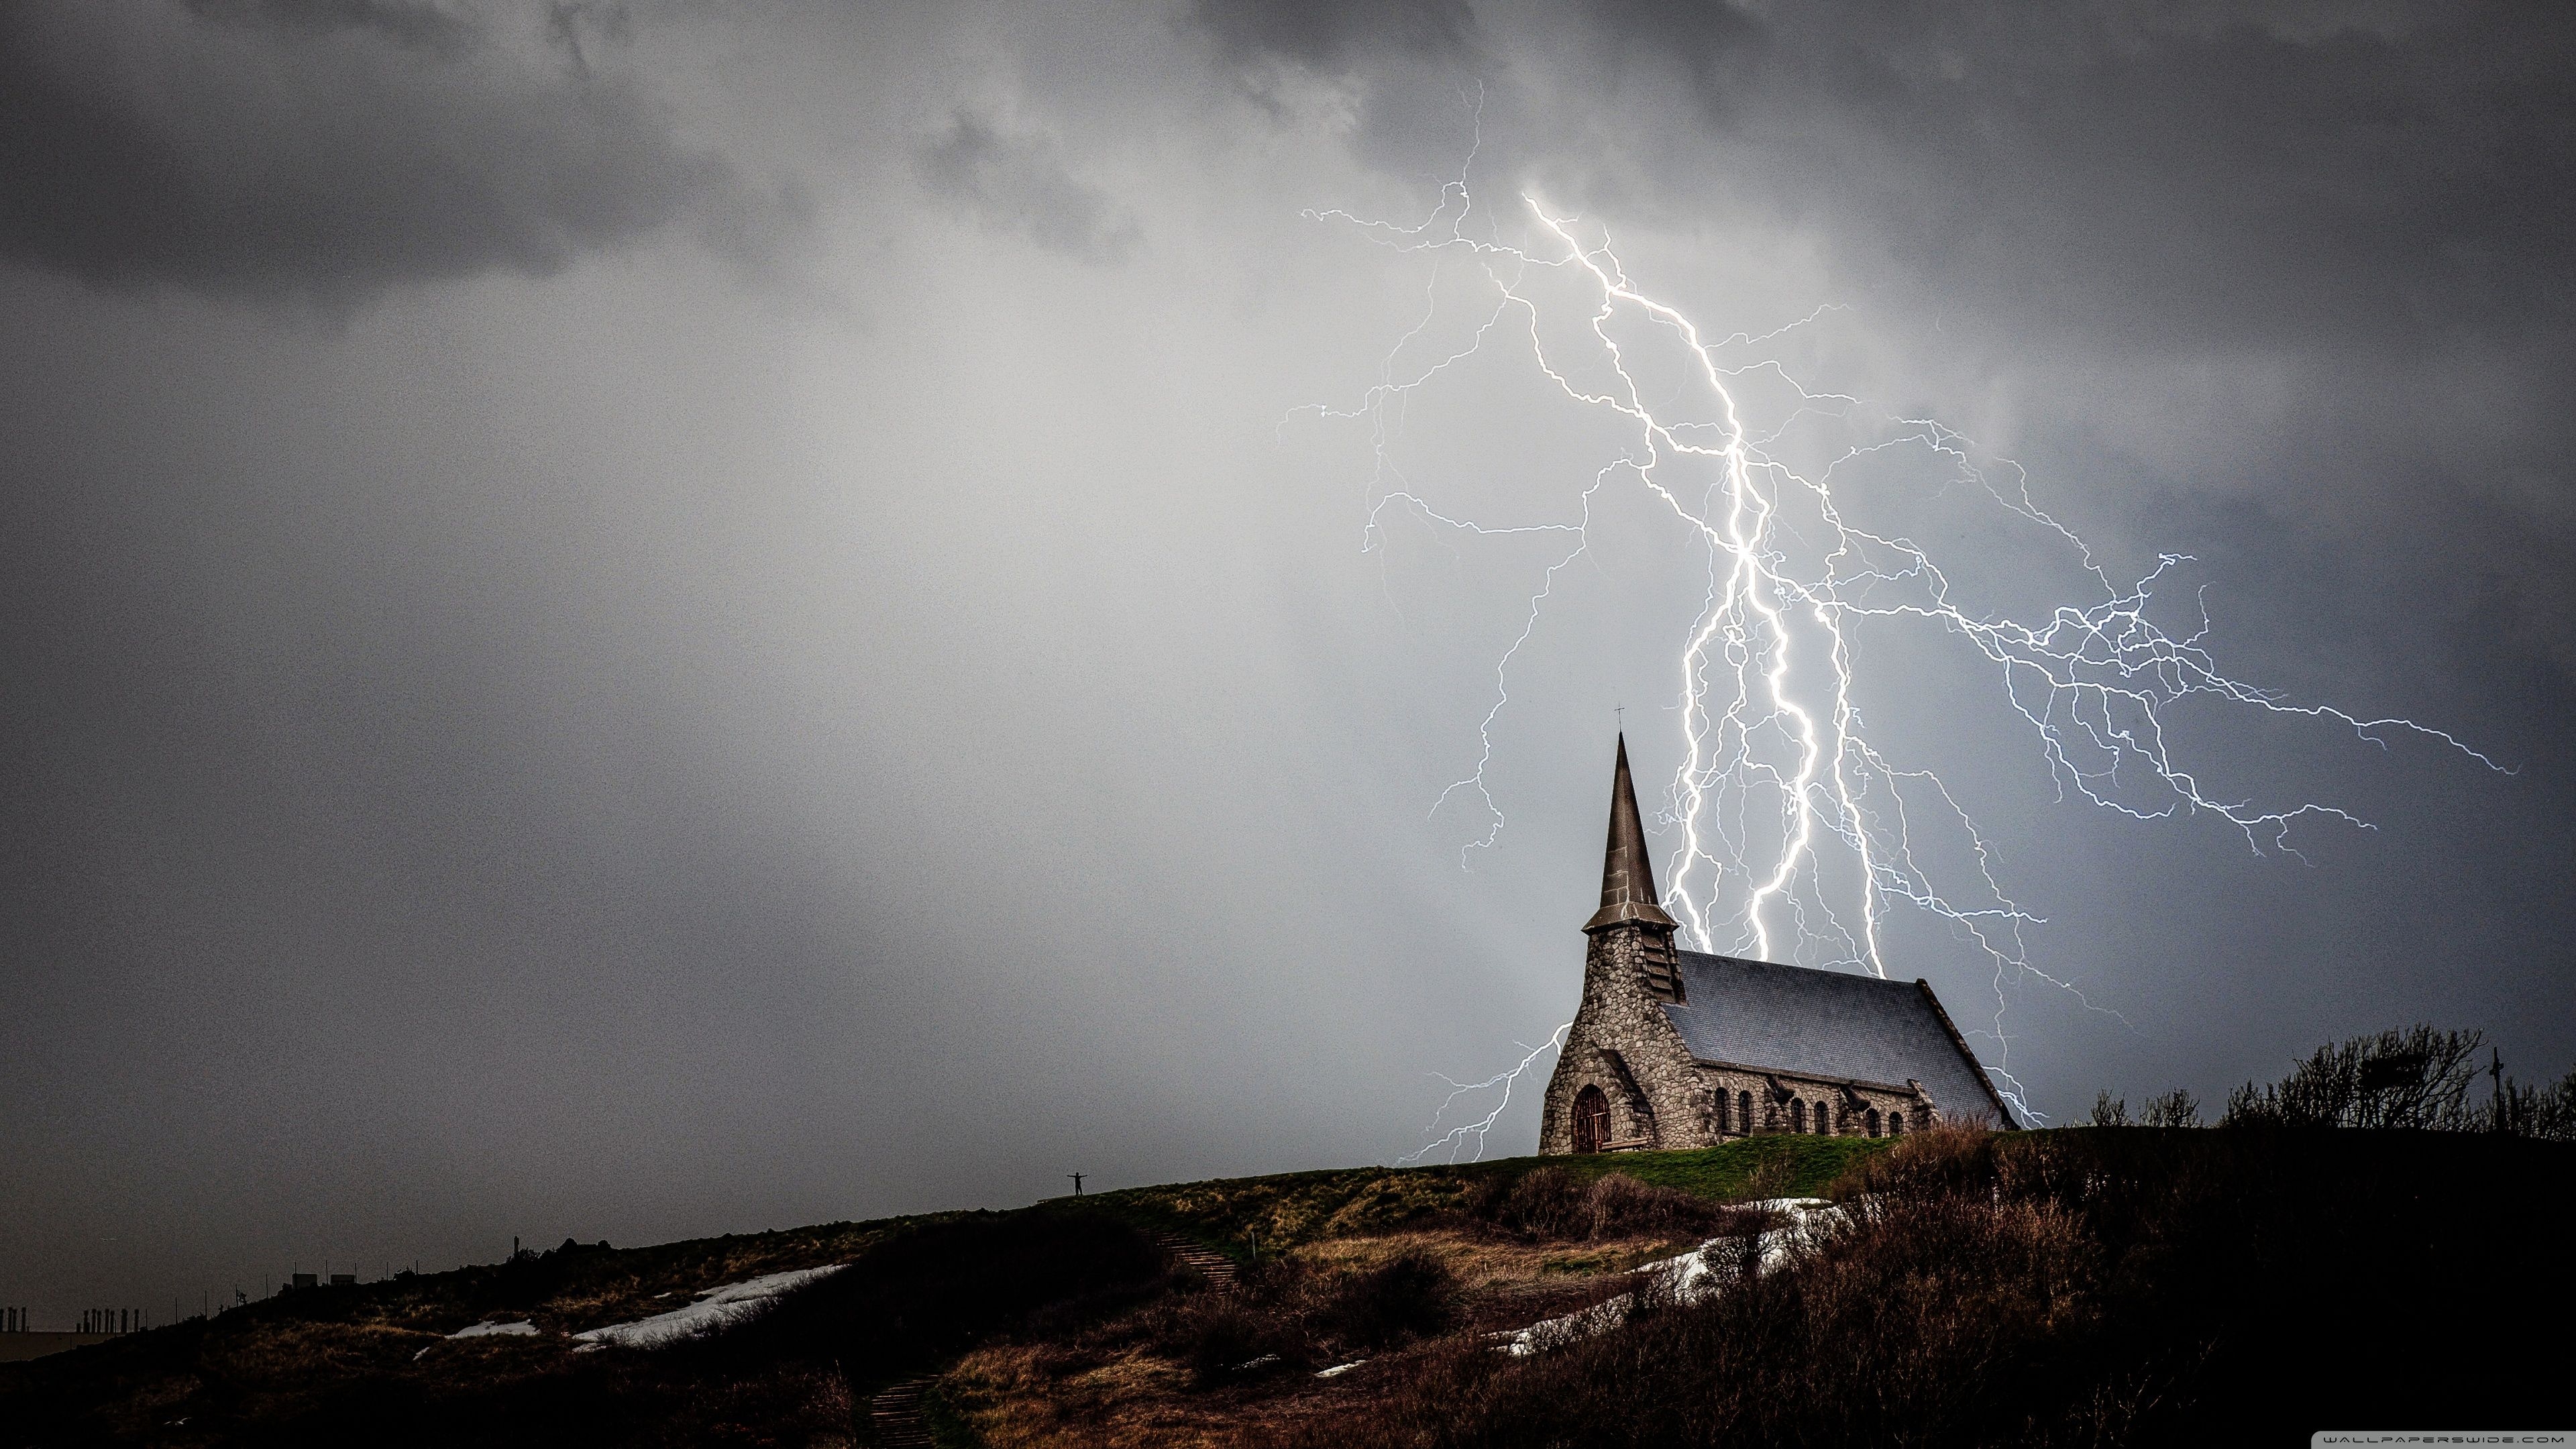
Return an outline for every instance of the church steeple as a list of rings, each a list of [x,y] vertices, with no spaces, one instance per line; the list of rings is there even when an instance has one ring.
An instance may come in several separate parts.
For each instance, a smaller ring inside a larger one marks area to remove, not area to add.
[[[1619,736],[1600,907],[1582,929],[1588,934],[1630,923],[1669,936],[1678,923],[1661,908],[1642,828],[1622,732]]]

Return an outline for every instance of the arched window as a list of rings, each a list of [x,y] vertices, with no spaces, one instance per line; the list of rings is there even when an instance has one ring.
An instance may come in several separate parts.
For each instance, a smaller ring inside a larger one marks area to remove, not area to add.
[[[1891,1136],[1904,1134],[1905,1129],[1905,1114],[1900,1110],[1892,1110],[1888,1117],[1889,1132]]]
[[[1716,1133],[1721,1136],[1727,1131],[1727,1121],[1730,1102],[1727,1094],[1722,1091],[1716,1094],[1714,1106],[1714,1125]]]
[[[1791,1103],[1791,1127],[1794,1132],[1802,1133],[1806,1132],[1805,1104],[1803,1100],[1793,1099]]]
[[[1829,1123],[1828,1110],[1825,1102],[1820,1100],[1814,1103],[1812,1118],[1815,1134],[1820,1135],[1829,1135]]]
[[[1576,1096],[1573,1107],[1573,1150],[1578,1153],[1595,1153],[1601,1151],[1610,1138],[1609,1108],[1606,1096],[1597,1085],[1586,1085]]]
[[[1742,1131],[1747,1135],[1752,1134],[1754,1122],[1753,1115],[1752,1097],[1749,1091],[1738,1093],[1738,1114]]]
[[[1881,1136],[1881,1123],[1879,1111],[1875,1107],[1865,1110],[1864,1119],[1867,1135],[1873,1138]]]

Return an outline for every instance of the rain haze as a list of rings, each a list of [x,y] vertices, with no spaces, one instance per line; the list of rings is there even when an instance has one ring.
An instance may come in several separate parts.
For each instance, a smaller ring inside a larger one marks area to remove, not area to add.
[[[302,1271],[493,1261],[517,1238],[645,1241],[1054,1196],[1075,1170],[1104,1186],[1392,1160],[1422,1148],[1448,1087],[1507,1069],[1573,1013],[1620,726],[1662,851],[1677,849],[1683,651],[1710,584],[1708,552],[1619,458],[1619,421],[1566,395],[1508,326],[1434,377],[1493,301],[1471,258],[1406,242],[1472,195],[1471,236],[1541,251],[1532,198],[1713,334],[1758,336],[1809,388],[1955,429],[2127,585],[2173,554],[2163,625],[2280,701],[2417,721],[2462,741],[2196,700],[2165,722],[2209,800],[2296,810],[2287,849],[2190,807],[2139,819],[2083,800],[1957,633],[1891,618],[1853,624],[1855,691],[1889,760],[1936,773],[1981,826],[2033,970],[2001,970],[1951,923],[1898,900],[1886,913],[1888,974],[1926,978],[2040,1114],[2184,1085],[2214,1101],[2329,1038],[2420,1021],[2484,1029],[2525,1080],[2555,1080],[2574,1058],[2576,491],[2562,437],[2576,406],[2575,23],[2549,6],[1155,4],[1024,7],[66,0],[9,6],[0,33],[0,1294],[49,1320],[101,1301],[178,1311]],[[1892,450],[1852,486],[1931,552],[1978,618],[2082,598],[2081,556],[2031,535],[1929,450]],[[1530,1151],[1542,1053],[1482,1149]],[[1773,954],[1829,964],[1836,952],[1779,914]],[[1464,530],[1588,519],[1579,557],[1545,534]]]

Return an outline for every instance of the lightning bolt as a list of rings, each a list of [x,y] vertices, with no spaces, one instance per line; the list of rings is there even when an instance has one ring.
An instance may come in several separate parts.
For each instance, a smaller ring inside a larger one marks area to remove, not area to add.
[[[1545,1054],[1560,1049],[1573,1023],[1569,1021],[1557,1027],[1547,1041],[1535,1047],[1519,1042],[1526,1055],[1514,1066],[1480,1082],[1463,1083],[1440,1074],[1432,1074],[1451,1089],[1425,1128],[1426,1145],[1396,1160],[1398,1166],[1412,1166],[1445,1149],[1451,1161],[1472,1145],[1472,1160],[1481,1160],[1487,1137],[1510,1104],[1512,1090],[1520,1078]],[[1499,1098],[1482,1118],[1442,1131],[1440,1125],[1449,1111],[1460,1099],[1500,1088]]]
[[[2033,964],[2024,928],[2040,923],[1999,882],[1988,837],[1946,783],[1874,746],[1854,689],[1853,627],[1866,621],[1933,626],[1967,647],[1969,661],[1989,670],[2062,804],[2070,796],[2139,821],[2186,814],[2216,817],[2253,852],[2298,855],[2291,832],[2310,819],[2375,828],[2332,803],[2270,805],[2211,791],[2166,728],[2175,707],[2197,700],[2325,722],[2384,749],[2393,735],[2426,738],[2504,774],[2513,771],[2437,727],[2295,700],[2226,675],[2209,648],[2206,599],[2192,594],[2193,628],[2178,637],[2152,616],[2188,555],[2165,554],[2135,582],[2118,583],[2087,542],[2036,503],[2026,472],[1936,419],[1875,413],[1855,397],[1806,387],[1762,345],[1817,323],[1828,307],[1770,333],[1716,335],[1630,278],[1605,231],[1522,193],[1516,245],[1506,220],[1480,212],[1468,183],[1475,152],[1425,220],[1409,226],[1327,209],[1303,214],[1431,262],[1422,314],[1387,353],[1376,381],[1354,405],[1295,411],[1367,426],[1374,457],[1363,551],[1380,548],[1395,515],[1468,539],[1528,535],[1555,541],[1513,641],[1496,662],[1491,706],[1479,722],[1476,765],[1433,804],[1472,797],[1486,827],[1460,854],[1494,846],[1506,822],[1487,779],[1516,658],[1535,634],[1562,572],[1591,551],[1595,505],[1611,487],[1640,489],[1704,559],[1704,592],[1671,666],[1683,753],[1660,817],[1677,835],[1665,873],[1669,906],[1697,948],[1887,976],[1882,927],[1898,907],[1929,913],[1971,944],[1993,967],[1992,1072],[2013,1107],[2039,1120],[2010,1069],[2006,985],[2031,978],[2083,997],[2078,985]],[[1410,401],[1471,358],[1505,345],[1524,357],[1578,409],[1611,420],[1620,440],[1553,518],[1487,522],[1438,504],[1404,474],[1394,453]],[[1837,493],[1838,476],[1887,458],[1913,458],[2059,556],[2084,595],[2023,618],[1974,607],[1927,548],[1895,529],[1868,527],[1863,488]],[[1462,344],[1432,347],[1446,284],[1463,274],[1480,300]],[[1503,1099],[1544,1048],[1491,1080],[1451,1086],[1432,1129],[1462,1096],[1500,1087]],[[1819,466],[1796,467],[1797,439],[1827,425],[1842,430]],[[1481,1145],[1502,1107],[1415,1153]]]

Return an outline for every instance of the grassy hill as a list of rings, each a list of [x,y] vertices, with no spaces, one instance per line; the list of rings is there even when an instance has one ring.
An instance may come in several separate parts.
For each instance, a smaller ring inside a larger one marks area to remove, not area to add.
[[[1264,1249],[1384,1232],[1438,1213],[1458,1211],[1478,1188],[1509,1184],[1545,1165],[1586,1183],[1613,1172],[1659,1187],[1680,1191],[1717,1203],[1752,1197],[1820,1194],[1860,1159],[1893,1145],[1893,1139],[1779,1136],[1690,1151],[1607,1154],[1570,1158],[1521,1157],[1474,1164],[1341,1169],[1127,1189],[1090,1195],[1082,1202],[1147,1226],[1190,1234],[1235,1257],[1247,1254],[1256,1240]]]
[[[2001,1135],[1943,1132],[1890,1141],[1779,1137],[1697,1152],[1329,1171],[1118,1190],[1006,1212],[949,1213],[618,1250],[572,1243],[508,1263],[295,1294],[0,1371],[0,1445],[873,1444],[869,1397],[895,1382],[927,1378],[926,1419],[950,1445],[1392,1445],[2291,1442],[2333,1424],[2531,1424],[2558,1414],[2563,1331],[2522,1329],[2521,1307],[2575,1301],[2576,1269],[2560,1246],[2576,1147],[2497,1136],[2412,1132],[2105,1128]],[[1535,1358],[1496,1354],[1491,1335],[1627,1293],[1637,1264],[1765,1226],[1726,1203],[1824,1192],[1845,1202],[1845,1221],[1787,1264],[1698,1304],[1644,1302],[1623,1328]],[[718,1332],[665,1348],[586,1351],[569,1334],[668,1310],[722,1284],[833,1263],[849,1266]],[[1238,1282],[1222,1293],[1167,1250],[1174,1235],[1227,1254]],[[528,1323],[525,1334],[449,1337],[490,1322]]]

